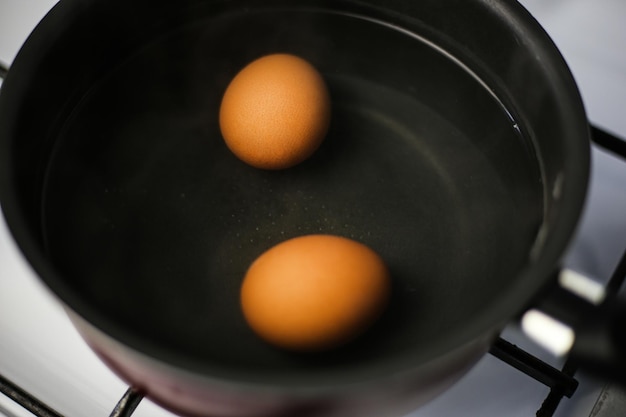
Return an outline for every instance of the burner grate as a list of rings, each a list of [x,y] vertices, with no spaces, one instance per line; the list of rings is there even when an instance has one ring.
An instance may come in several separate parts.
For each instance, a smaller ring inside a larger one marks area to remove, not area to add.
[[[29,393],[1,375],[0,376],[0,392],[31,413],[36,417],[64,417],[63,415],[47,405]],[[140,392],[131,387],[127,390],[123,396],[118,402],[109,417],[130,417],[133,413],[141,401],[143,396]]]
[[[1,375],[0,376],[0,392],[12,400],[37,417],[63,417],[63,416],[36,398]]]
[[[547,386],[552,388],[548,396],[537,413],[537,417],[549,417],[553,416],[563,396],[570,397],[574,394],[578,386],[578,381],[572,377],[576,368],[567,365],[561,370],[557,369],[544,362],[520,348],[499,337],[489,352],[499,359]],[[0,392],[7,396],[37,417],[65,417],[8,380],[0,375]],[[140,392],[130,387],[116,405],[109,417],[130,417],[144,397]]]
[[[140,392],[131,387],[125,393],[115,407],[113,411],[110,415],[110,417],[127,417],[131,416],[136,408],[142,400],[143,396]]]

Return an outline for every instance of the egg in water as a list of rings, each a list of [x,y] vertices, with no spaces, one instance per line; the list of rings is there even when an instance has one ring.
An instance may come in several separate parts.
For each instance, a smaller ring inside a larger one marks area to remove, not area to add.
[[[390,297],[391,287],[389,272],[383,260],[374,250],[363,244],[344,237],[320,234],[297,237],[283,242],[262,253],[249,267],[241,287],[240,300],[244,317],[254,332],[266,341],[278,347],[294,351],[307,352],[323,351],[343,345],[361,334],[376,321],[384,310]]]
[[[272,170],[288,168],[300,163],[313,154],[324,140],[330,123],[330,101],[328,89],[321,74],[309,63],[303,59],[289,54],[272,54],[260,58],[249,64],[236,75],[227,87],[220,106],[219,119],[220,130],[227,146],[237,157],[248,164],[257,168]]]

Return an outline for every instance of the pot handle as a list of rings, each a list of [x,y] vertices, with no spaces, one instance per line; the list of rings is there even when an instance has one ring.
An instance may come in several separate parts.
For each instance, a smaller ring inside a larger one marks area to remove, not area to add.
[[[570,362],[588,373],[626,386],[626,298],[616,295],[618,287],[610,288],[616,281],[612,279],[608,286],[604,287],[588,278],[573,271],[565,269],[557,273],[557,285],[539,307],[524,312],[521,321],[522,330],[533,340],[557,356],[568,355]],[[613,278],[619,275],[623,278],[626,273],[626,254],[625,252]]]
[[[626,296],[617,294],[626,278],[626,251],[625,251],[607,285],[602,285],[584,276],[569,270],[558,270],[552,282],[558,283],[549,296],[544,298],[540,306],[525,313],[521,319],[522,328],[528,336],[553,353],[560,356],[569,354],[570,362],[581,367],[588,372],[614,381],[626,386]],[[626,159],[626,141],[594,125],[590,125],[591,139],[595,144],[618,157]]]

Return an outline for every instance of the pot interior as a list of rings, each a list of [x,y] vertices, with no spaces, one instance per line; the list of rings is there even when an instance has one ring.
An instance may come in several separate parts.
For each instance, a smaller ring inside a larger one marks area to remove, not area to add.
[[[513,283],[526,262],[542,221],[544,203],[541,171],[532,145],[511,104],[506,105],[496,89],[459,60],[412,32],[374,17],[321,9],[225,10],[197,18],[153,39],[94,82],[60,124],[43,182],[41,220],[46,253],[67,288],[110,324],[142,341],[145,349],[210,372],[234,373],[251,378],[297,378],[305,372],[310,377],[376,371],[403,357],[419,358],[437,350],[451,334],[463,334],[471,320]],[[248,265],[267,248],[287,239],[314,232],[346,236],[369,245],[383,257],[391,270],[394,288],[391,304],[381,320],[365,335],[344,348],[318,355],[292,355],[262,343],[245,325],[239,306],[239,288]],[[234,75],[248,63],[264,54],[292,53],[310,61],[325,76],[332,98],[332,122],[324,144],[309,160],[289,170],[265,171],[246,166],[228,151],[219,132],[218,113],[222,93]]]

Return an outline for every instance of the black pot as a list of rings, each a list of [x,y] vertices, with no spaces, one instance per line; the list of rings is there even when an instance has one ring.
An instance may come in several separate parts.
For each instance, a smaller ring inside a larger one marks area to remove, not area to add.
[[[534,19],[515,1],[200,1],[62,0],[36,28],[16,58],[0,95],[0,173],[2,206],[11,231],[33,268],[60,300],[89,344],[117,372],[157,402],[188,416],[391,415],[407,412],[447,388],[485,353],[502,328],[539,299],[554,282],[554,273],[578,222],[586,191],[589,166],[588,124],[578,90],[561,55]],[[292,355],[263,344],[246,326],[238,307],[238,289],[248,264],[265,249],[290,237],[319,232],[346,236],[367,243],[385,258],[393,275],[394,289],[390,309],[368,333],[345,348],[317,355]],[[236,72],[258,56],[278,52],[294,53],[313,63],[327,79],[334,109],[328,137],[313,158],[291,169],[274,173],[251,168],[230,155],[219,134],[217,116],[222,93]]]

